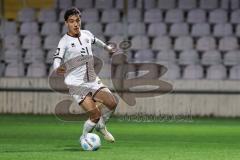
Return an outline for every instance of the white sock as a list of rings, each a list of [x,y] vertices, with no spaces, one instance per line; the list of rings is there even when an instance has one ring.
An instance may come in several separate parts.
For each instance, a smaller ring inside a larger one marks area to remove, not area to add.
[[[83,129],[83,133],[82,133],[84,137],[87,133],[88,133],[93,130],[96,125],[97,124],[93,122],[89,119],[84,123]]]
[[[102,117],[105,124],[106,124],[106,123],[109,119],[115,110],[109,110],[107,107],[103,109],[102,112]]]
[[[114,110],[109,110],[106,106],[104,109],[103,107],[101,111],[102,113],[102,117],[101,115],[99,122],[98,120],[97,127],[100,128],[104,128],[107,122],[111,116],[113,114]]]

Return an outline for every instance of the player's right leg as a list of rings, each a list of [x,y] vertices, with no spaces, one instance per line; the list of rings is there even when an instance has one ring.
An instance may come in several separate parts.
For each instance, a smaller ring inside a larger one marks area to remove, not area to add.
[[[106,106],[106,108],[102,108],[102,116],[101,116],[99,121],[95,129],[101,133],[103,135],[104,139],[108,141],[109,142],[115,142],[115,140],[111,133],[107,130],[106,125],[106,124],[108,120],[111,116],[115,110],[117,106],[117,101],[113,94],[111,93],[109,89],[105,88],[104,88],[100,90],[93,96],[94,101],[101,102],[101,103]]]
[[[88,114],[89,118],[84,124],[83,129],[82,135],[81,138],[85,136],[85,135],[93,130],[98,122],[101,116],[101,112],[100,111],[93,100],[92,101],[92,97],[88,95],[88,97],[87,95],[81,104],[80,104],[86,112]]]

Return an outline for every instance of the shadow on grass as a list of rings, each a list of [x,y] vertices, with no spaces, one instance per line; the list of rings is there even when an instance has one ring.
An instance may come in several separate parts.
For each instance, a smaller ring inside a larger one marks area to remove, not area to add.
[[[66,146],[59,146],[55,147],[59,149],[43,149],[27,150],[6,150],[0,151],[0,155],[2,153],[29,153],[33,152],[31,153],[36,152],[40,153],[55,152],[87,152],[83,150],[80,146],[74,145],[68,145]],[[106,150],[110,149],[110,147],[102,146],[101,146],[99,150]]]
[[[67,147],[63,149],[64,151],[75,152],[80,152],[78,151],[83,152],[87,152],[89,151],[84,151],[80,146],[76,146],[72,145],[73,146],[68,145],[64,147]],[[97,150],[109,150],[111,147],[102,146]]]

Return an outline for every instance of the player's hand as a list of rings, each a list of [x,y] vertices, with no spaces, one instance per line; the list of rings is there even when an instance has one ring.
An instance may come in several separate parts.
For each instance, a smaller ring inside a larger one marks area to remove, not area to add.
[[[56,73],[57,71],[57,74],[62,76],[63,75],[67,72],[66,71],[65,67],[58,67]]]
[[[105,45],[107,46],[105,47],[107,51],[108,51],[110,55],[114,54],[117,50],[117,48],[115,44],[111,43],[107,44],[109,45]]]

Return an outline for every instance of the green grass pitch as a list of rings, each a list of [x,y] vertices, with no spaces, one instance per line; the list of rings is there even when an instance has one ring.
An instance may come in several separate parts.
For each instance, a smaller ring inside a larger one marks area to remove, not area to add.
[[[105,142],[102,138],[102,145],[99,151],[89,152],[81,150],[78,140],[82,129],[82,122],[66,123],[59,121],[53,116],[16,115],[0,115],[0,160],[240,160],[240,119],[195,119],[191,122],[162,122],[142,123],[122,121],[115,119],[110,122],[108,126],[116,139],[116,143],[112,144]]]

